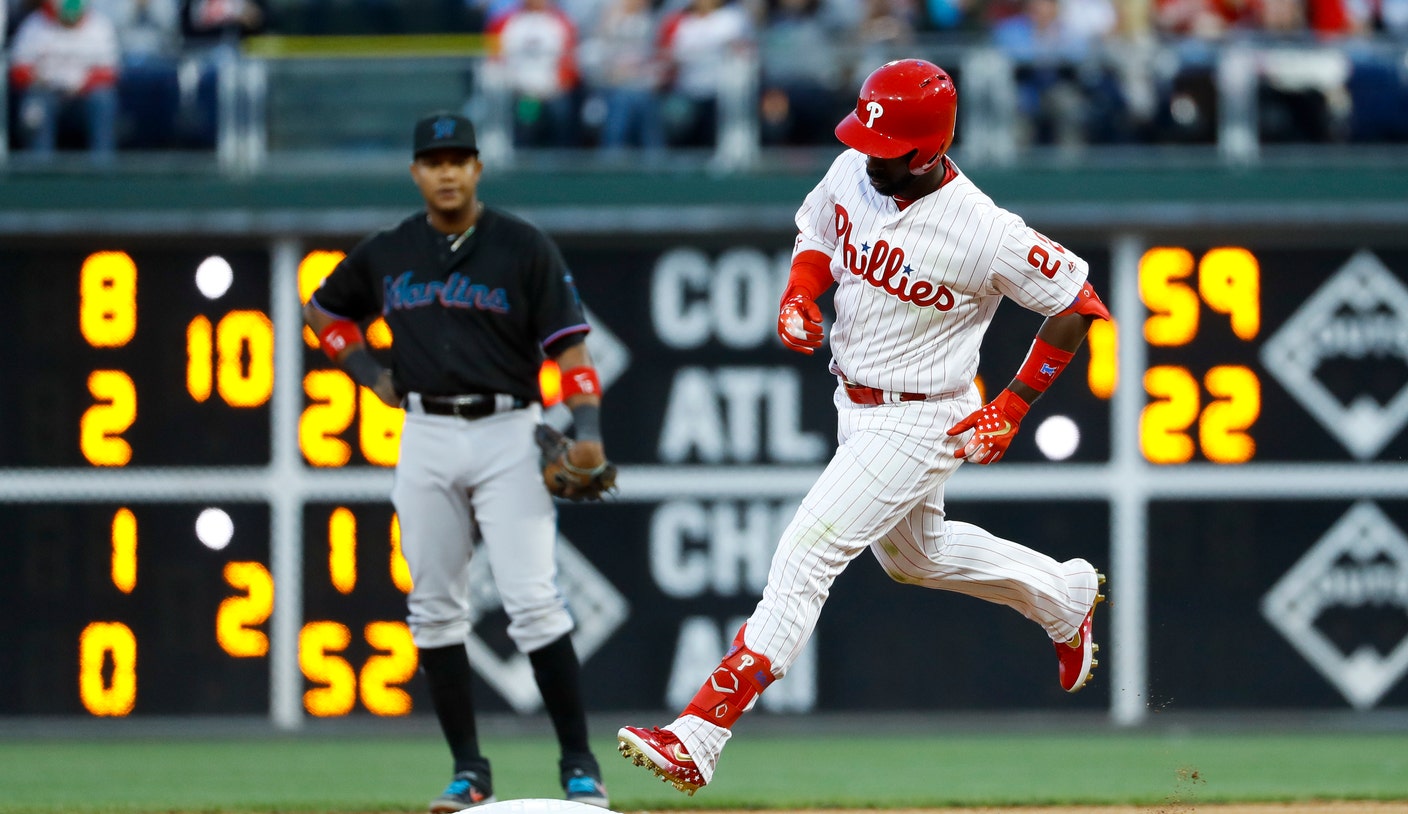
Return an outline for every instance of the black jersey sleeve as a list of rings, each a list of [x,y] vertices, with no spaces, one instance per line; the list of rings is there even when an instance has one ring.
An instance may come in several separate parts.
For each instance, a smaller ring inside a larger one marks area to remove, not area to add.
[[[536,242],[534,269],[537,293],[534,318],[537,335],[545,354],[552,357],[583,340],[590,329],[572,276],[557,246],[545,234],[539,233]]]
[[[365,239],[352,249],[324,280],[311,297],[316,307],[333,317],[360,322],[380,314],[382,307],[381,298],[373,272],[371,260],[379,235],[374,235]]]

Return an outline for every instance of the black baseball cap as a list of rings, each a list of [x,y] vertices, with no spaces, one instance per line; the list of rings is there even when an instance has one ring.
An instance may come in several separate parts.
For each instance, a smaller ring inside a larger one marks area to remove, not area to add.
[[[473,124],[466,117],[447,111],[443,111],[428,115],[417,122],[414,131],[413,157],[428,151],[439,149],[460,149],[478,153]]]

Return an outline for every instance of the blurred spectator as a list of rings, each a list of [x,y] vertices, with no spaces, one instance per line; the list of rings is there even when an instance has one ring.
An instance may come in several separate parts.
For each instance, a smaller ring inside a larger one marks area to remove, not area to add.
[[[521,146],[571,147],[577,144],[577,96],[579,76],[576,60],[577,32],[575,25],[552,0],[523,0],[518,7],[492,21],[488,33],[494,36],[494,66],[506,89],[513,97],[515,142]]]
[[[1304,6],[1297,0],[1259,0],[1257,40],[1262,44],[1277,46],[1261,53],[1258,60],[1259,76],[1257,103],[1258,135],[1262,142],[1324,142],[1340,139],[1349,129],[1350,98],[1346,86],[1351,70],[1350,60],[1341,49],[1322,47],[1314,43],[1307,30]]]
[[[58,144],[60,133],[71,119],[78,118],[87,134],[87,147],[96,158],[110,161],[116,150],[115,127],[118,100],[114,89],[119,63],[119,47],[116,31],[111,20],[98,11],[89,8],[87,0],[49,0],[40,9],[26,16],[16,31],[10,51],[10,80],[17,94],[18,120],[21,146],[41,156],[52,156]]]
[[[922,21],[920,27],[928,31],[953,32],[974,32],[982,27],[982,15],[974,13],[983,5],[983,0],[921,0],[920,7],[922,12],[919,16]]]
[[[661,48],[668,61],[670,80],[665,112],[667,136],[672,145],[689,147],[712,146],[716,139],[721,67],[735,62],[740,51],[750,50],[754,45],[752,24],[747,13],[739,6],[726,0],[691,0],[687,7],[668,16],[662,24]]]
[[[610,8],[617,4],[613,0],[558,0],[560,8],[574,23],[580,31],[587,31],[595,28]]]
[[[1390,35],[1400,39],[1408,39],[1408,0],[1379,0],[1375,5],[1374,20],[1378,29]]]
[[[181,50],[182,40],[179,3],[175,0],[93,0],[93,7],[111,19],[116,29],[125,73],[129,67],[153,60],[164,61],[178,56]]]
[[[1125,117],[1117,76],[1094,49],[1115,29],[1116,15],[1108,0],[1026,0],[1023,12],[999,22],[992,31],[993,43],[1010,57],[1016,66],[1019,120],[1023,130],[1020,140],[1026,143],[1053,144],[1071,147],[1091,141],[1119,141],[1127,136],[1118,125]]]
[[[858,86],[876,68],[889,61],[907,56],[910,44],[914,41],[917,13],[913,4],[907,0],[862,0],[863,13],[855,31],[854,42],[858,51],[858,58],[853,67],[853,84]]]
[[[187,41],[200,44],[222,45],[233,48],[245,37],[262,32],[266,28],[267,10],[264,0],[183,0],[182,21],[182,32]]]
[[[179,0],[92,0],[94,8],[107,14],[115,24],[121,52],[121,65],[117,87],[118,101],[117,142],[124,149],[161,149],[173,146],[177,138],[177,121],[182,97],[177,64],[182,52],[182,42]]]
[[[1208,40],[1222,38],[1230,29],[1237,28],[1255,30],[1260,24],[1259,0],[1154,0],[1154,23],[1161,33],[1175,38],[1190,37]]]
[[[655,17],[649,0],[612,0],[603,12],[591,36],[582,43],[581,60],[592,88],[600,94],[605,106],[600,138],[600,146],[611,151],[632,145],[655,150],[663,148],[666,142],[659,97],[664,68],[657,49],[658,36]]]
[[[1065,35],[1086,49],[1098,45],[1115,33],[1118,17],[1114,6],[1111,0],[1058,0],[1060,27]]]
[[[835,47],[843,28],[840,22],[828,16],[820,0],[771,0],[759,41],[761,62],[760,129],[763,144],[787,144],[832,143],[835,123],[852,106],[851,98],[841,90],[843,76]]]

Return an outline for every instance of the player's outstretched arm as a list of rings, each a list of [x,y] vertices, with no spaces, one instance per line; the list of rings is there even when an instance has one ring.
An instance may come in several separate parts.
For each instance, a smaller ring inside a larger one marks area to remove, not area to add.
[[[1069,309],[1044,321],[1018,374],[993,400],[949,429],[946,434],[954,436],[971,430],[973,434],[955,456],[975,463],[988,464],[1002,460],[1030,407],[1065,368],[1081,345],[1095,319],[1110,319],[1110,315],[1088,284]]]

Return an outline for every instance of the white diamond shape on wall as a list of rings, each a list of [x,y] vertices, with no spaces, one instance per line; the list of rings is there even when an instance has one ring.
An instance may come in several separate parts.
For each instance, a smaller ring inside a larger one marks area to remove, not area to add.
[[[566,599],[576,625],[571,637],[579,660],[585,663],[628,618],[628,604],[624,596],[564,537],[559,534],[557,542],[558,585]],[[542,702],[528,657],[516,651],[502,657],[473,630],[473,626],[487,614],[503,607],[486,557],[481,550],[470,561],[471,632],[466,645],[471,665],[518,713],[529,713],[538,709]]]
[[[1367,393],[1359,393],[1345,406],[1314,374],[1324,358],[1361,358],[1369,354],[1392,355],[1408,363],[1408,349],[1403,338],[1408,336],[1408,288],[1370,251],[1359,251],[1324,285],[1318,289],[1262,347],[1261,361],[1283,386],[1334,436],[1359,460],[1372,458],[1398,434],[1408,420],[1408,384],[1385,405],[1380,405]],[[1391,315],[1374,313],[1385,308]]]
[[[1408,613],[1408,540],[1393,522],[1372,502],[1357,503],[1279,580],[1262,600],[1261,613],[1357,709],[1371,708],[1408,670],[1408,636],[1399,642],[1387,656],[1382,656],[1371,646],[1363,643],[1346,656],[1314,623],[1327,609],[1360,607],[1366,605],[1390,605]]]

